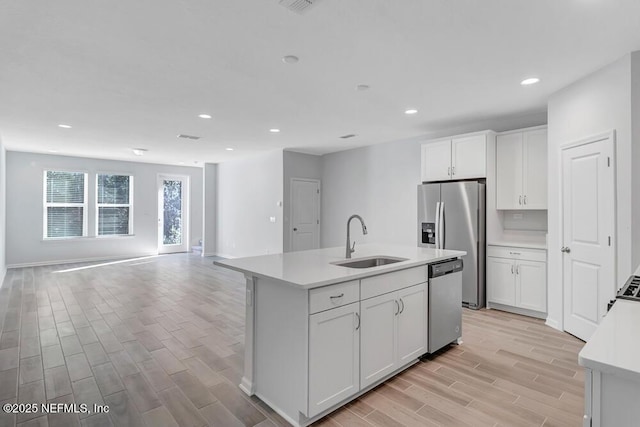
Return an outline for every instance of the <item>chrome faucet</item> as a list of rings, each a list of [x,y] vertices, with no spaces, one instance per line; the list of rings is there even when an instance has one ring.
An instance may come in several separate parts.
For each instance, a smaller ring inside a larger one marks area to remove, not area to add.
[[[351,258],[351,254],[355,251],[355,240],[352,247],[350,244],[350,223],[352,219],[356,218],[361,222],[363,235],[366,235],[368,232],[363,220],[359,215],[355,214],[350,216],[347,222],[347,229],[346,252],[346,258]]]

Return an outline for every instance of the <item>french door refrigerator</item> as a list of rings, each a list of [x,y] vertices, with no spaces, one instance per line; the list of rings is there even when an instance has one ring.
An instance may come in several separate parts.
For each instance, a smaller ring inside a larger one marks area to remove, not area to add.
[[[474,309],[482,308],[485,304],[485,183],[481,181],[453,181],[449,182],[422,184],[418,186],[418,245],[438,249],[462,250],[468,253],[463,257],[462,284],[462,305]]]

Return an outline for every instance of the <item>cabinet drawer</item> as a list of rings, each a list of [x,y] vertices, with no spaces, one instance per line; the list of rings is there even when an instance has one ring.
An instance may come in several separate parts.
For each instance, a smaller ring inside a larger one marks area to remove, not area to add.
[[[489,245],[487,249],[487,256],[491,257],[495,257],[536,261],[546,262],[546,250],[513,247],[497,246]]]
[[[359,299],[359,281],[351,281],[309,290],[309,313],[312,314],[358,301]]]
[[[427,265],[411,268],[368,278],[361,279],[361,299],[365,299],[380,295],[428,281],[427,280]]]

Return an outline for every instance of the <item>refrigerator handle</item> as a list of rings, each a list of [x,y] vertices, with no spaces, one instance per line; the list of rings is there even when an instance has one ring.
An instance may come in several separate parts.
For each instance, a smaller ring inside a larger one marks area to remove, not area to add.
[[[439,239],[440,243],[440,249],[445,249],[445,241],[446,243],[445,236],[444,211],[444,206],[445,208],[444,202],[440,202],[440,207],[438,215],[439,215],[439,226],[438,233],[440,237]]]
[[[436,249],[440,249],[440,208],[441,203],[437,201],[436,205],[435,226],[435,247]]]

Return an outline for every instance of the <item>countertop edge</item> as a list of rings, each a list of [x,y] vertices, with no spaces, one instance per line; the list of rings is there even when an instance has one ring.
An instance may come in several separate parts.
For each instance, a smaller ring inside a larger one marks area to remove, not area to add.
[[[461,257],[467,254],[465,251],[450,250],[451,253],[444,256],[437,257],[430,259],[410,260],[378,267],[373,267],[365,269],[361,272],[342,277],[303,283],[298,283],[285,280],[279,277],[275,277],[235,266],[226,264],[224,260],[220,261],[214,261],[213,264],[224,268],[230,269],[248,275],[259,278],[274,280],[296,288],[305,290],[356,280],[411,268],[430,264],[448,259]],[[377,270],[371,272],[371,268],[376,268]]]

